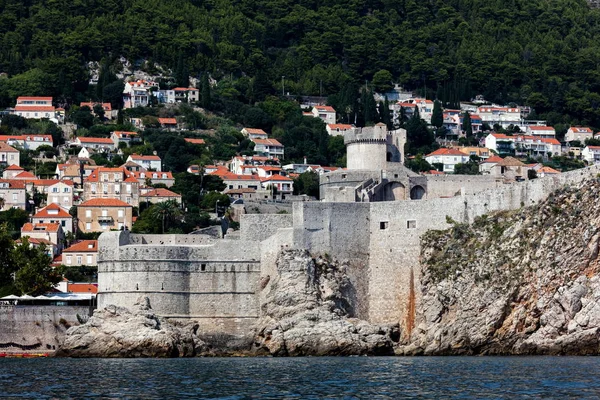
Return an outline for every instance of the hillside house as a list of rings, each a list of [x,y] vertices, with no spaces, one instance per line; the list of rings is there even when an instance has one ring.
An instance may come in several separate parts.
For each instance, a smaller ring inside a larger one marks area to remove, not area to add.
[[[112,107],[111,103],[89,102],[81,102],[79,107],[84,107],[84,106],[88,107],[94,114],[94,107],[97,105],[101,106],[103,111],[104,111],[104,117],[110,120],[115,119],[117,116],[118,110],[113,110]]]
[[[118,199],[122,202],[135,206],[139,206],[139,182],[136,178],[133,172],[128,171],[122,167],[115,168],[99,167],[91,173],[91,175],[84,180],[83,189],[83,199],[86,201],[93,199]]]
[[[111,138],[84,137],[77,137],[74,142],[75,145],[82,147],[99,151],[107,152],[115,150],[116,146]]]
[[[456,164],[469,162],[470,156],[456,149],[441,148],[425,156],[426,161],[431,165],[438,164],[443,164],[442,171],[446,173],[453,173]]]
[[[52,105],[53,97],[30,97],[22,96],[17,98],[17,101],[12,113],[27,119],[40,119],[44,118],[57,120],[56,112],[56,108]]]
[[[549,126],[543,126],[531,125],[526,128],[526,133],[536,138],[546,138],[551,139],[555,138],[556,133],[554,128]]]
[[[354,129],[353,125],[347,124],[326,124],[326,129],[329,135],[332,136],[343,136],[346,132],[353,131]]]
[[[97,198],[86,201],[77,207],[78,227],[82,232],[101,232],[116,229],[129,229],[132,225],[132,216],[133,206],[120,200],[113,198]]]
[[[178,128],[176,127],[178,127],[176,118],[158,118],[158,121],[161,128],[168,130],[173,130]]]
[[[126,82],[123,92],[123,107],[125,108],[146,107],[151,104],[152,91],[156,88],[159,88],[157,83],[144,80],[140,80],[132,82]]]
[[[115,148],[119,148],[119,143],[125,143],[129,146],[131,146],[135,143],[141,143],[142,141],[137,132],[129,131],[115,131],[111,133],[111,140],[113,141]]]
[[[20,166],[20,154],[18,150],[12,147],[5,143],[0,142],[0,166],[6,167],[11,165]]]
[[[162,167],[162,162],[160,157],[156,155],[144,155],[132,154],[127,158],[126,162],[134,162],[142,167],[147,170],[161,171]]]
[[[284,146],[280,142],[275,139],[254,139],[252,140],[255,144],[254,150],[255,154],[271,158],[277,158],[284,159]]]
[[[25,182],[16,180],[12,180],[0,179],[0,196],[3,200],[2,206],[0,211],[5,211],[11,208],[19,208],[25,210],[26,208],[26,193]]]
[[[64,250],[62,260],[63,264],[70,267],[81,266],[97,266],[98,248],[98,240],[83,240],[72,245]]]
[[[594,135],[592,130],[588,127],[570,127],[567,131],[565,138],[566,142],[578,141],[584,144],[586,139],[592,139]]]
[[[28,237],[32,239],[41,239],[46,240],[52,244],[53,256],[59,254],[63,249],[65,241],[65,233],[60,224],[56,223],[25,223],[21,229],[21,237]]]
[[[68,212],[57,204],[51,203],[37,212],[36,212],[32,218],[32,223],[38,224],[53,223],[58,224],[61,226],[65,233],[73,232],[72,217]]]
[[[150,187],[148,191],[141,190],[143,191],[140,197],[140,201],[145,201],[145,202],[154,204],[171,200],[173,200],[180,204],[181,204],[182,200],[182,196],[181,195],[166,189],[162,188],[155,189]]]
[[[312,113],[313,117],[319,118],[323,120],[327,124],[336,124],[336,111],[333,107],[329,106],[323,106],[317,105],[312,108]]]
[[[596,164],[600,163],[600,146],[586,146],[581,152],[582,158],[589,164]]]
[[[25,134],[23,135],[0,135],[0,142],[6,143],[11,146],[21,148],[27,150],[36,150],[38,147],[46,145],[47,146],[54,146],[52,135],[34,134]]]

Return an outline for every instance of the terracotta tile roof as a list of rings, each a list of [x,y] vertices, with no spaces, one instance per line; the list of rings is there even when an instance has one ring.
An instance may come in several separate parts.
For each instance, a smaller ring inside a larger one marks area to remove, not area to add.
[[[77,207],[132,207],[132,205],[117,199],[107,198],[97,198],[95,199],[91,199],[86,201]]]
[[[187,87],[178,87],[171,89],[174,91],[191,91],[198,90],[197,88]]]
[[[554,131],[554,128],[549,126],[529,126],[528,128],[533,131],[547,131],[549,130]]]
[[[111,103],[88,102],[81,102],[80,105],[80,107],[88,106],[92,111],[95,105],[101,105],[104,111],[112,111],[112,107]]]
[[[594,132],[588,127],[581,127],[573,126],[568,129],[575,133],[586,133],[590,134]]]
[[[425,174],[434,175],[445,175],[445,173],[441,171],[435,170],[430,170],[426,172],[425,173]]]
[[[161,159],[159,156],[155,155],[144,155],[132,154],[130,156],[132,160],[137,160],[156,161],[161,161]]]
[[[329,106],[315,106],[315,107],[318,111],[327,112],[335,112],[335,109],[333,107]]]
[[[114,145],[113,141],[109,138],[86,137],[78,137],[77,140],[81,143],[90,143],[103,144],[107,144]]]
[[[30,96],[21,96],[17,98],[17,103],[21,102],[22,101],[52,101],[53,99],[53,97],[48,97]]]
[[[433,156],[460,156],[465,157],[466,155],[467,154],[455,149],[441,148],[427,155],[426,156],[426,157]]]
[[[513,157],[508,156],[498,163],[497,165],[501,166],[510,167],[524,167],[525,165],[524,163],[517,159]]]
[[[26,182],[22,180],[16,180],[0,179],[0,183],[8,184],[9,186],[9,188],[20,189],[25,189]]]
[[[281,171],[282,169],[281,167],[269,166],[245,166],[248,167],[253,167],[259,169],[261,169],[265,171]]]
[[[138,134],[137,132],[129,131],[114,131],[113,134],[120,138],[126,136],[137,136]]]
[[[28,242],[31,244],[41,245],[42,244],[49,246],[53,246],[52,242],[46,239],[34,238],[28,237]],[[19,244],[23,242],[22,239],[17,239],[19,240],[14,241]]]
[[[188,138],[183,139],[187,142],[192,144],[203,145],[205,144],[205,140],[204,139]]]
[[[247,133],[252,134],[267,135],[267,134],[264,130],[256,128],[245,128],[243,129],[247,131]]]
[[[54,203],[52,203],[47,206],[36,213],[32,218],[72,218],[72,216],[61,207]]]
[[[63,251],[65,253],[80,252],[97,252],[98,250],[98,241],[96,240],[83,240],[79,242],[74,244],[73,244],[69,247]]]
[[[218,175],[224,180],[233,181],[237,180],[242,181],[260,181],[260,178],[256,175],[239,175],[229,172],[226,173],[221,175]],[[217,175],[217,172],[212,174]]]
[[[181,195],[166,189],[162,188],[159,188],[152,190],[141,196],[142,197],[181,197]]]
[[[98,284],[96,283],[68,283],[67,285],[67,289],[68,293],[89,293],[96,294],[98,291]]]
[[[494,156],[488,158],[482,161],[484,163],[497,163],[502,161],[502,158],[498,156],[494,155]]]
[[[538,139],[540,140],[544,143],[556,145],[560,145],[560,143],[557,139],[551,138],[541,138],[543,139]]]
[[[55,111],[55,107],[51,106],[37,105],[23,105],[17,104],[14,109],[15,111],[36,112],[34,111],[45,112],[53,112]]]
[[[45,142],[50,144],[54,143],[51,135],[34,134],[25,134],[23,135],[0,135],[0,141],[5,142],[11,140],[15,140],[40,143],[38,142]],[[39,140],[34,140],[37,138]]]
[[[177,124],[177,120],[174,118],[158,118],[159,123],[162,125],[175,125]]]
[[[586,147],[590,150],[596,151],[600,151],[600,146],[588,146]]]
[[[560,171],[558,171],[550,167],[544,166],[537,171],[538,173],[553,174],[560,174]]]
[[[344,130],[348,130],[353,128],[353,126],[349,124],[328,124],[328,127],[332,130],[337,130],[335,129]]]
[[[23,171],[15,176],[14,179],[37,179],[37,177],[30,172],[28,171]]]
[[[11,165],[4,170],[6,171],[24,171],[24,168],[21,167],[14,164]]]
[[[135,178],[137,180],[142,179],[151,178],[149,179],[167,179],[171,180],[174,179],[172,173],[172,172],[163,171],[161,172],[155,171],[157,172],[151,171],[132,171],[128,173],[130,174],[130,178],[127,179]],[[153,173],[157,173],[157,178],[153,178]],[[145,174],[144,178],[141,175],[142,173]],[[165,176],[167,177],[163,178],[163,175],[167,175]],[[130,180],[124,180],[127,182]]]
[[[256,144],[284,147],[282,144],[275,139],[252,139],[252,141]]]
[[[0,142],[0,151],[3,152],[9,152],[18,153],[19,151],[14,148],[3,142]]]
[[[293,181],[289,177],[276,174],[266,178],[262,178],[261,181],[261,182],[272,181]]]
[[[57,223],[30,223],[28,222],[23,225],[21,229],[21,232],[32,232],[39,231],[54,232],[58,232],[61,226]]]

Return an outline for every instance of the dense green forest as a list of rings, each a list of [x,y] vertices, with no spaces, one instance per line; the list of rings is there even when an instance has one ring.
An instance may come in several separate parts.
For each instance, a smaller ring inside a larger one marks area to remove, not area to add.
[[[482,93],[488,100],[503,103],[514,102],[530,105],[551,123],[581,122],[600,127],[600,78],[600,12],[589,8],[584,0],[293,0],[76,0],[65,2],[54,0],[0,0],[0,72],[8,73],[8,79],[0,79],[0,105],[9,105],[17,95],[52,95],[66,104],[90,97],[86,62],[93,61],[113,62],[119,55],[131,60],[145,59],[150,70],[155,62],[176,72],[199,76],[206,71],[219,82],[229,79],[231,86],[223,91],[240,102],[253,103],[270,94],[281,93],[282,80],[290,94],[332,95],[339,93],[349,84],[356,85],[386,76],[412,90],[427,88],[428,96],[452,103]],[[378,89],[384,89],[391,82],[379,79]]]

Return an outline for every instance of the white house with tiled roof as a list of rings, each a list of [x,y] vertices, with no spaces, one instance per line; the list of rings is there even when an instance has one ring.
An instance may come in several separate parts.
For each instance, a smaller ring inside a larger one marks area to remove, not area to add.
[[[182,200],[182,196],[179,194],[171,191],[167,189],[161,188],[153,189],[155,188],[148,188],[148,190],[142,189],[142,193],[140,196],[140,202],[155,203],[165,202],[171,200],[173,200],[180,204],[181,204]]]
[[[13,165],[18,166],[20,165],[20,155],[19,151],[6,143],[0,142],[0,166],[9,166]]]
[[[26,190],[25,181],[0,179],[0,198],[3,200],[1,206],[0,211],[4,211],[13,208],[19,208],[25,210],[26,208]]]
[[[40,119],[44,118],[51,119],[56,119],[56,108],[52,105],[53,97],[32,97],[22,96],[17,98],[17,101],[12,113],[27,119]]]
[[[12,179],[16,176],[24,171],[24,168],[21,167],[16,165],[10,165],[3,171],[2,176],[3,179]]]
[[[44,145],[53,146],[53,140],[51,135],[35,134],[24,134],[22,135],[0,135],[0,142],[4,142],[13,147],[17,147],[22,148],[26,150],[35,150],[39,147]]]
[[[431,165],[438,164],[443,164],[443,168],[442,171],[448,173],[453,173],[455,168],[456,164],[469,162],[470,156],[456,149],[441,148],[425,156],[425,160]]]
[[[288,177],[276,174],[265,178],[261,178],[261,184],[262,188],[267,190],[274,189],[278,193],[284,195],[289,195],[293,194],[293,180]]]
[[[590,164],[596,164],[600,163],[600,146],[586,146],[581,152],[582,158]]]
[[[114,142],[111,138],[84,137],[77,137],[73,143],[78,146],[96,150],[111,151],[116,149]]]
[[[252,140],[253,139],[267,139],[268,137],[267,133],[263,130],[258,128],[248,128],[244,127],[241,131],[242,134]]]
[[[123,92],[123,96],[124,108],[134,108],[139,106],[144,107],[150,105],[150,100],[152,96],[152,90],[159,87],[157,83],[144,80],[136,80],[138,81],[126,82]]]
[[[353,131],[354,129],[353,125],[347,124],[327,124],[326,126],[326,130],[330,136],[343,136],[346,132]]]
[[[160,157],[156,155],[143,155],[133,154],[128,157],[126,161],[130,162],[130,161],[135,163],[141,166],[147,170],[161,171],[162,167],[162,163]]]
[[[63,251],[62,263],[67,266],[97,266],[98,246],[98,240],[84,240],[73,244]]]
[[[72,220],[72,216],[63,208],[57,204],[52,203],[38,211],[32,218],[32,223],[40,224],[49,223],[55,223],[59,224],[66,233],[73,231]]]
[[[63,249],[65,241],[65,233],[61,225],[57,223],[25,223],[21,229],[21,237],[29,237],[35,239],[43,239],[47,240],[54,245],[53,255],[59,254]]]
[[[270,157],[276,157],[282,159],[284,158],[284,145],[275,139],[254,139],[252,140],[255,144],[254,151],[257,155],[260,155]]]
[[[137,132],[131,131],[113,131],[110,137],[114,144],[115,148],[118,148],[120,143],[125,143],[131,146],[135,142],[141,142],[141,138],[139,136]]]
[[[537,138],[555,138],[556,133],[554,128],[549,126],[543,126],[531,125],[527,127],[526,131],[528,134]]]
[[[568,129],[565,138],[565,142],[578,141],[583,144],[587,139],[592,139],[594,135],[592,130],[588,127],[581,127],[573,126]]]
[[[336,111],[333,107],[329,106],[321,106],[320,105],[312,107],[312,115],[323,120],[327,124],[336,124]]]

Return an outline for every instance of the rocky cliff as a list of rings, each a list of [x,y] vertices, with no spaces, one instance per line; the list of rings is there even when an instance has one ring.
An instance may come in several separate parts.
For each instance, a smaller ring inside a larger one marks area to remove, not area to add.
[[[595,178],[575,187],[562,189],[538,205],[517,210],[479,217],[471,226],[453,222],[453,227],[446,231],[431,231],[422,238],[421,300],[416,313],[416,327],[397,353],[404,354],[600,354],[600,278],[598,274],[598,259],[600,235],[600,182]]]
[[[315,355],[393,355],[394,342],[399,338],[398,326],[379,326],[370,324],[365,321],[349,317],[349,303],[347,299],[351,296],[352,289],[345,272],[345,266],[321,257],[314,260],[307,251],[297,250],[289,250],[280,253],[277,262],[278,275],[274,279],[262,310],[263,316],[259,322],[255,342],[256,349],[274,355],[298,356]]]

